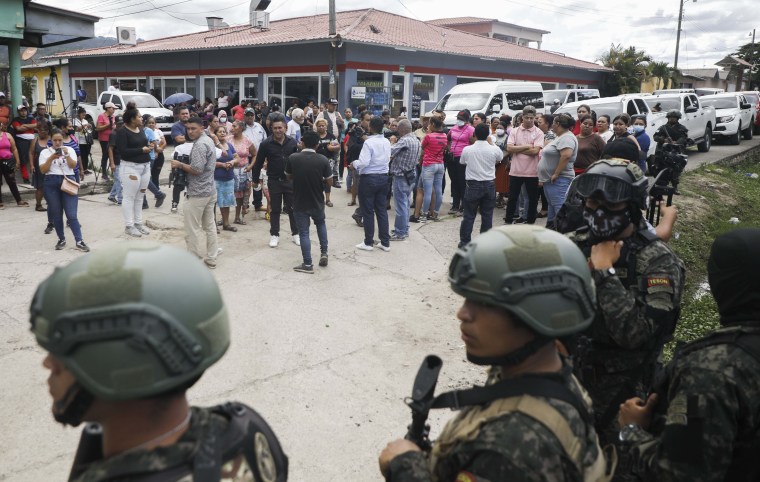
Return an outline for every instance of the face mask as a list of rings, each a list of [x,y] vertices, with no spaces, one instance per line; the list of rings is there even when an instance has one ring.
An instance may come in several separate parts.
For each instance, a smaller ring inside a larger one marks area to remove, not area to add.
[[[612,239],[628,227],[631,223],[630,211],[628,209],[621,211],[612,211],[602,206],[595,209],[584,207],[583,217],[591,232],[595,237],[601,240],[608,240]]]
[[[465,121],[461,120],[458,120],[456,124],[458,125],[456,126],[463,127],[465,125]]]
[[[227,122],[227,117],[219,117],[219,122],[223,124]]]
[[[505,132],[505,130],[503,129],[496,129],[495,133],[496,133],[497,137],[498,135],[499,137],[504,136]]]
[[[645,129],[645,127],[644,126],[636,125],[634,126],[633,127],[633,132],[636,134],[638,134],[644,131]]]

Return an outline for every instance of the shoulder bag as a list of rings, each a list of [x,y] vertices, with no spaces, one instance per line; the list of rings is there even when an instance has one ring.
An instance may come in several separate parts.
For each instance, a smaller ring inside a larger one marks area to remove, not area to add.
[[[77,196],[79,190],[80,184],[72,180],[65,176],[61,185],[61,191],[72,196]]]

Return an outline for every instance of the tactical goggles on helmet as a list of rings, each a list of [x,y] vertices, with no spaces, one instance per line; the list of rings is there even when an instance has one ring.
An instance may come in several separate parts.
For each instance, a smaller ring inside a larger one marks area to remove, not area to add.
[[[575,186],[578,194],[584,198],[593,198],[595,194],[600,193],[602,198],[606,201],[612,203],[617,203],[630,201],[633,197],[633,185],[615,177],[610,177],[600,174],[586,173],[575,179]]]

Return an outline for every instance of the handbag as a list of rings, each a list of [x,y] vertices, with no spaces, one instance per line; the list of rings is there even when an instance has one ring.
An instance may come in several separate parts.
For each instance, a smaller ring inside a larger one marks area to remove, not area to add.
[[[77,196],[79,190],[80,184],[72,180],[65,176],[64,177],[61,187],[61,191],[72,196]]]
[[[0,168],[1,168],[3,173],[9,174],[13,174],[15,170],[16,164],[15,160],[13,159],[9,159],[5,160],[2,160],[2,164]]]

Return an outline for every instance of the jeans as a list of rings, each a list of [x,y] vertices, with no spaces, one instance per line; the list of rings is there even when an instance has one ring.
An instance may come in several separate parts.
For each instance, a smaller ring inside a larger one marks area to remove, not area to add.
[[[313,219],[316,228],[320,246],[320,253],[325,256],[328,251],[328,247],[327,228],[326,228],[324,207],[318,211],[294,211],[294,215],[298,229],[300,240],[300,246],[304,264],[310,266],[313,264],[311,254],[311,244],[309,231],[310,219]]]
[[[553,222],[555,217],[565,200],[567,191],[572,179],[565,177],[560,177],[554,182],[545,182],[543,187],[549,204],[547,218],[547,223]]]
[[[460,240],[459,247],[462,247],[471,241],[471,237],[474,221],[479,207],[481,215],[481,221],[480,234],[491,229],[492,225],[493,212],[496,204],[496,193],[494,181],[481,181],[467,180],[466,187],[462,204],[464,209],[463,219],[460,225]]]
[[[113,177],[113,184],[109,196],[111,198],[115,198],[120,204],[123,199],[123,190],[121,182],[121,165],[116,165],[112,173]]]
[[[378,233],[381,244],[386,247],[390,245],[390,240],[388,216],[386,206],[387,198],[388,176],[385,174],[370,174],[361,176],[358,194],[363,220],[363,224],[365,235],[364,243],[368,246],[373,246],[375,225],[375,216],[377,217]]]
[[[61,191],[61,186],[63,182],[63,176],[47,174],[44,179],[44,197],[47,203],[49,219],[52,222],[59,240],[65,240],[63,216],[64,211],[69,222],[70,228],[77,242],[82,241],[82,236],[80,224],[77,218],[78,196],[72,196]],[[67,176],[69,179],[74,180],[74,176]]]
[[[212,196],[206,197],[189,197],[186,201],[184,211],[184,223],[186,244],[189,251],[195,254],[200,258],[215,259],[217,255],[217,237],[216,224],[214,214],[214,208],[216,201],[216,192]]]
[[[442,202],[442,181],[444,174],[444,165],[441,163],[437,164],[430,164],[422,167],[423,194],[423,203],[421,213],[428,213],[430,206],[432,192],[435,188],[435,207],[434,212],[439,213]]]
[[[292,235],[297,235],[299,232],[293,214],[293,185],[292,181],[280,181],[269,177],[268,186],[272,205],[270,215],[270,235],[275,236],[280,236],[280,216],[283,211],[288,215]]]
[[[536,219],[538,198],[538,177],[527,177],[509,176],[509,194],[505,220],[506,223],[512,223],[513,217],[518,207],[518,198],[523,186],[526,188],[528,201],[528,210],[526,214],[526,219],[528,224],[534,224]]]
[[[159,180],[161,171],[165,161],[164,153],[162,152],[157,154],[155,160],[151,161],[151,181],[155,186],[159,186]]]
[[[108,178],[108,168],[109,162],[108,153],[109,141],[99,141],[102,153],[101,160],[101,178]]]
[[[126,228],[137,224],[142,224],[142,207],[144,196],[150,180],[150,163],[135,163],[122,160],[120,165],[121,171],[121,182],[123,191],[122,212]]]
[[[407,181],[406,176],[393,176],[393,194],[395,205],[395,212],[394,231],[396,235],[402,237],[408,235],[409,225],[410,195],[416,182],[410,185]]]

